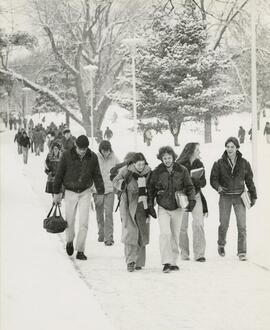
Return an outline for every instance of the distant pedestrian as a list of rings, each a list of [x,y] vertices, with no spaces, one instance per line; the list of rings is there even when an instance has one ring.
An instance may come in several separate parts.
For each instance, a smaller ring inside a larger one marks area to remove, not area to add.
[[[263,133],[266,137],[266,141],[269,145],[270,143],[270,123],[268,122],[267,121],[264,129],[264,133]]]
[[[20,141],[22,137],[22,130],[19,128],[14,138],[14,142],[18,143],[17,144],[17,148],[18,154],[22,154],[22,148],[20,142]]]
[[[3,119],[5,126],[6,129],[7,127],[8,122],[7,119],[6,115]]]
[[[144,143],[146,143],[147,146],[151,146],[152,138],[153,138],[152,134],[151,129],[150,130],[149,128],[145,130],[143,135]]]
[[[101,129],[99,127],[96,132],[96,141],[98,144],[102,141],[103,137],[103,134]]]
[[[63,132],[63,137],[61,142],[62,146],[62,152],[70,150],[74,147],[75,142],[75,138],[71,135],[71,133],[70,129],[65,128]]]
[[[116,156],[112,149],[110,141],[102,140],[99,145],[99,151],[97,155],[100,169],[104,184],[105,189],[104,194],[93,194],[95,204],[97,224],[98,224],[98,242],[104,242],[105,246],[110,246],[114,244],[113,233],[113,226],[114,228],[113,219],[114,195],[113,185],[110,179],[110,171],[119,161]]]
[[[46,189],[45,188],[46,193],[52,194],[53,197],[54,195],[54,181],[57,170],[57,169],[59,165],[61,154],[61,146],[57,143],[53,143],[47,156],[45,162],[45,173],[47,174],[47,178]]]
[[[157,217],[153,206],[150,210],[147,198],[147,188],[151,170],[147,163],[143,153],[135,153],[133,158],[130,164],[121,168],[119,172],[113,180],[114,187],[121,192],[120,212],[122,223],[122,236],[121,240],[125,245],[124,253],[128,271],[140,270],[145,266],[146,256],[146,246],[149,242],[149,216]]]
[[[149,209],[154,211],[154,200],[156,199],[158,206],[158,219],[160,230],[160,243],[161,261],[163,265],[163,272],[167,273],[173,270],[179,270],[177,263],[179,255],[179,239],[182,220],[183,219],[184,209],[178,207],[174,193],[184,191],[187,196],[188,204],[185,209],[191,213],[196,203],[195,194],[195,190],[187,169],[183,166],[175,162],[177,156],[172,148],[168,146],[160,147],[157,157],[162,163],[154,169],[150,178],[149,189]]]
[[[252,128],[250,128],[250,130],[248,132],[250,140],[251,142],[252,140]]]
[[[238,132],[238,136],[240,144],[243,144],[245,140],[245,136],[246,132],[245,129],[241,126],[240,125]]]
[[[30,140],[25,131],[23,131],[22,136],[19,143],[22,149],[23,159],[24,164],[27,164],[28,160],[28,153],[30,146]]]
[[[110,141],[108,140],[112,140],[111,139],[113,135],[113,134],[112,130],[107,126],[107,127],[104,133],[104,139]]]
[[[211,186],[220,194],[219,203],[219,219],[220,223],[218,231],[218,252],[220,256],[225,257],[225,252],[226,238],[230,219],[231,209],[233,206],[236,217],[238,233],[238,241],[237,254],[241,262],[242,261],[246,260],[247,247],[246,238],[246,208],[241,198],[241,194],[244,192],[246,184],[251,200],[251,207],[255,204],[257,198],[256,189],[253,180],[253,173],[249,162],[243,158],[241,152],[239,151],[240,145],[237,138],[233,137],[229,137],[225,143],[225,150],[221,158],[215,162],[212,168],[210,179]]]
[[[192,224],[193,238],[193,249],[194,259],[199,262],[206,262],[205,254],[206,244],[204,228],[204,215],[208,212],[206,200],[200,189],[206,186],[206,182],[204,166],[200,158],[200,149],[198,143],[187,143],[178,159],[177,158],[176,162],[184,166],[188,171],[191,177],[191,179],[195,188],[195,198],[196,202],[195,206],[191,212],[193,220]],[[184,212],[180,233],[180,242],[181,256],[182,260],[189,260],[189,247],[188,228],[189,212]]]
[[[68,225],[66,232],[66,238],[67,242],[66,247],[66,251],[68,255],[72,255],[74,251],[73,241],[75,237],[75,222],[77,210],[79,213],[79,226],[76,245],[75,249],[77,250],[76,258],[82,260],[86,260],[87,258],[85,254],[85,243],[88,229],[89,213],[91,197],[91,193],[90,189],[93,184],[94,183],[97,194],[104,194],[104,186],[102,177],[100,171],[97,155],[88,148],[89,142],[87,136],[81,135],[76,140],[76,145],[69,150],[65,151],[62,156],[56,173],[54,184],[54,201],[56,204],[61,202],[62,197],[61,190],[63,185],[65,189],[65,214]]]

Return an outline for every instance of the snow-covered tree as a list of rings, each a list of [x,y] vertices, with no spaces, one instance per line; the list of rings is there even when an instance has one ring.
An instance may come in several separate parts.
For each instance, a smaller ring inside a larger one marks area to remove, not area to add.
[[[172,13],[168,16],[162,11],[157,11],[150,27],[145,33],[145,47],[138,51],[136,62],[136,71],[138,99],[137,106],[139,115],[143,118],[155,117],[167,121],[170,131],[174,138],[174,143],[178,146],[178,137],[182,123],[186,120],[200,120],[208,113],[220,113],[231,110],[238,103],[239,98],[230,94],[226,81],[225,72],[228,66],[227,60],[219,52],[207,48],[207,36],[202,20],[198,18],[194,10],[188,8],[178,14]],[[127,106],[128,102],[122,99],[121,103]],[[116,98],[121,99],[117,93]]]

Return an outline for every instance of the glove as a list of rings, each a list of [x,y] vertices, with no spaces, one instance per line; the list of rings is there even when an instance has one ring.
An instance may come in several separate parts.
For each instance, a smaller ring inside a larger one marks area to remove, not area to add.
[[[136,180],[138,180],[139,176],[137,173],[133,172],[132,175],[132,177]]]
[[[255,205],[256,201],[257,200],[252,198],[251,201],[251,205],[250,203],[251,207]]]
[[[62,193],[58,193],[60,194],[54,194],[53,199],[53,203],[57,205],[57,204],[60,205],[61,203],[62,197]]]
[[[153,206],[150,206],[146,211],[146,217],[148,218],[150,216],[156,219],[157,217],[156,211],[155,210]]]
[[[194,208],[196,204],[196,201],[194,200],[190,200],[188,206],[187,204],[186,211],[188,212],[192,212],[192,211]]]
[[[218,193],[221,194],[226,192],[227,190],[227,188],[220,186],[218,188]]]

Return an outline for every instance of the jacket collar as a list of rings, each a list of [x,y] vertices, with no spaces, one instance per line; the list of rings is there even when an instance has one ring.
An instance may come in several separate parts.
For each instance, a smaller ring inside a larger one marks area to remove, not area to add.
[[[72,159],[80,159],[79,155],[77,153],[75,145],[70,151]],[[86,159],[89,160],[92,156],[92,152],[88,147],[87,150],[85,154],[82,159]]]
[[[222,156],[222,160],[223,159],[227,161],[228,160],[228,156],[226,150],[225,150]],[[237,149],[236,154],[237,160],[241,158],[242,158],[242,153],[238,150]]]

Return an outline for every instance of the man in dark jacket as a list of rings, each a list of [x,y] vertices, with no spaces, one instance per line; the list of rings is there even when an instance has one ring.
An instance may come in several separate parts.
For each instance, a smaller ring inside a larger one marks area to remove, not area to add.
[[[19,143],[22,149],[23,156],[23,160],[24,164],[27,164],[28,158],[28,151],[30,147],[30,140],[25,131],[23,131],[22,136]]]
[[[242,200],[241,195],[244,192],[246,184],[251,200],[251,207],[255,204],[257,198],[256,189],[253,180],[253,173],[249,162],[243,158],[239,150],[240,146],[236,137],[231,137],[226,140],[225,144],[226,150],[218,161],[215,162],[212,168],[210,179],[211,186],[220,194],[219,204],[220,224],[218,231],[218,252],[221,256],[225,256],[226,237],[229,224],[231,209],[233,205],[237,221],[238,235],[238,255],[240,260],[242,261],[246,260],[246,208]]]
[[[74,147],[75,139],[71,134],[71,133],[70,129],[64,129],[63,133],[63,137],[61,142],[62,146],[62,151],[66,151],[70,150]]]
[[[66,248],[67,255],[72,255],[74,251],[73,242],[75,235],[74,225],[75,225],[76,210],[79,209],[79,231],[77,237],[76,247],[77,253],[76,258],[82,260],[86,260],[87,258],[84,253],[85,249],[85,243],[87,234],[88,226],[90,202],[91,200],[90,189],[94,182],[97,194],[104,194],[104,186],[98,161],[97,155],[88,148],[89,142],[87,136],[81,135],[76,140],[76,145],[70,150],[64,152],[61,158],[56,174],[54,182],[54,203],[60,203],[62,198],[61,189],[62,185],[64,185],[65,191],[65,208],[66,220],[68,223],[68,227],[66,230],[66,237],[67,241]]]
[[[176,264],[179,254],[179,241],[180,231],[184,210],[192,211],[196,203],[195,198],[195,190],[187,169],[183,166],[175,162],[177,156],[171,147],[167,146],[159,149],[158,158],[162,163],[155,168],[150,178],[148,193],[149,193],[149,211],[151,216],[155,217],[154,202],[155,197],[158,205],[158,220],[160,228],[160,241],[161,261],[164,266],[162,271],[166,273],[172,270],[178,270],[179,268]],[[189,202],[186,209],[182,209],[178,207],[174,193],[183,191],[187,196]]]

